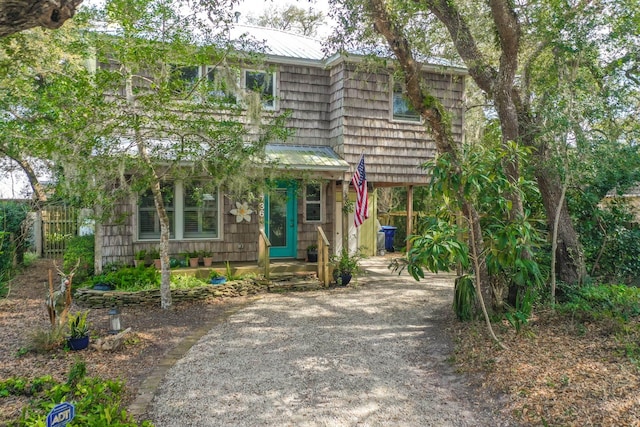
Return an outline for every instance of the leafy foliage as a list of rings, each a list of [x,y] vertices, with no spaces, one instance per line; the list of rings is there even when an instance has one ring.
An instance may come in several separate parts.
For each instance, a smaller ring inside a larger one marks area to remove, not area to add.
[[[76,414],[72,424],[78,426],[112,426],[127,427],[140,426],[151,427],[149,420],[138,423],[121,406],[125,391],[124,385],[121,381],[117,381],[86,377],[86,368],[83,362],[78,362],[70,369],[67,383],[58,383],[49,375],[30,380],[22,378],[10,378],[0,382],[0,399],[15,396],[27,396],[31,398],[30,405],[26,407],[18,420],[9,422],[8,426],[45,426],[47,414],[59,403],[73,400]]]
[[[94,234],[93,235],[77,236],[73,237],[68,241],[63,258],[63,270],[68,273],[74,268],[79,260],[78,268],[74,276],[75,283],[81,283],[94,273],[94,262],[95,240]]]
[[[453,308],[459,320],[464,321],[470,321],[473,317],[476,291],[473,282],[473,278],[467,275],[462,276],[457,278],[455,282]]]
[[[5,282],[11,277],[12,273],[14,255],[19,251],[23,251],[25,238],[22,232],[22,225],[26,218],[27,212],[27,206],[24,204],[20,204],[12,202],[2,202],[0,205],[0,297],[5,293]]]
[[[362,271],[360,266],[360,262],[363,257],[359,249],[355,254],[350,254],[346,248],[343,248],[339,255],[332,255],[329,260],[334,269],[334,274],[342,275],[343,274],[348,274],[357,275]]]
[[[125,267],[99,275],[92,277],[89,282],[85,283],[91,286],[101,283],[112,285],[114,289],[122,291],[135,291],[158,288],[160,285],[160,274],[158,270],[153,267],[137,266],[139,267]]]
[[[171,289],[187,289],[204,286],[208,286],[208,283],[194,276],[190,275],[185,275],[173,274],[171,277]]]
[[[78,338],[82,338],[88,335],[89,331],[89,327],[87,321],[88,310],[74,314],[69,313],[68,321],[67,326],[68,324],[69,337],[74,339]]]
[[[416,280],[424,277],[424,269],[434,272],[449,271],[457,267],[469,272],[473,265],[468,242],[468,225],[460,221],[463,216],[454,215],[462,210],[458,196],[461,192],[464,198],[473,202],[479,212],[485,253],[479,254],[478,262],[486,265],[494,291],[495,304],[500,304],[506,287],[515,290],[513,303],[525,318],[531,314],[532,305],[524,302],[533,298],[543,285],[545,276],[536,257],[544,242],[541,229],[544,225],[541,221],[531,217],[527,209],[522,217],[512,217],[512,201],[506,196],[511,192],[536,193],[534,184],[524,179],[517,183],[511,183],[503,172],[502,164],[505,159],[517,158],[521,164],[526,164],[529,152],[514,145],[503,148],[495,142],[485,141],[485,145],[471,145],[464,147],[462,172],[455,171],[447,155],[442,155],[426,164],[432,175],[430,186],[432,204],[440,207],[429,215],[421,219],[417,234],[411,237],[412,247],[408,254],[408,270]],[[470,317],[464,310],[471,298],[464,298],[454,305],[457,315],[462,318]],[[461,292],[466,289],[467,275],[459,278]],[[462,298],[464,293],[455,296]]]
[[[560,312],[570,313],[584,319],[601,319],[604,317],[617,319],[621,319],[625,322],[640,315],[640,288],[622,285],[589,285],[577,288],[568,287],[564,289],[566,296],[566,301],[559,305]]]
[[[464,268],[469,267],[469,249],[467,244],[461,240],[465,232],[456,225],[437,217],[426,217],[421,224],[421,234],[410,237],[411,247],[408,256],[409,261],[408,272],[417,280],[424,277],[423,265],[427,270],[436,273],[442,271],[448,272],[459,264]]]

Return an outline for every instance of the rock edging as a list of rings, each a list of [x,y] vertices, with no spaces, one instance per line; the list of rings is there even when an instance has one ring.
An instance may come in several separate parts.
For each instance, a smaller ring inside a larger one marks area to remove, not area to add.
[[[143,305],[160,305],[161,300],[160,289],[145,290],[133,292],[115,291],[103,291],[91,289],[77,289],[74,294],[74,300],[80,307],[89,308],[100,308],[121,307]],[[211,298],[226,298],[253,295],[267,291],[270,285],[266,282],[249,280],[239,280],[217,285],[210,285],[186,289],[171,289],[172,301],[177,303],[195,301]]]

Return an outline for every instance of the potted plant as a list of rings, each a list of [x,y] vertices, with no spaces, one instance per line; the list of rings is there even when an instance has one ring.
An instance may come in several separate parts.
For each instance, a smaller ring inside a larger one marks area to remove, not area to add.
[[[211,267],[213,260],[212,252],[208,250],[201,250],[200,253],[200,257],[201,257],[203,261],[203,265],[206,267]]]
[[[68,346],[73,350],[81,350],[87,348],[89,344],[89,332],[87,320],[88,311],[84,311],[76,314],[69,314],[68,321],[69,336],[67,340]]]
[[[161,269],[161,265],[160,254],[158,249],[154,249],[150,251],[149,252],[149,256],[153,261],[154,264],[157,269]]]
[[[316,244],[312,244],[307,247],[307,261],[310,262],[317,262],[318,254],[317,250],[317,246]]]
[[[189,265],[190,267],[194,268],[199,266],[200,255],[198,251],[193,251],[188,253]]]
[[[222,275],[218,272],[216,270],[212,270],[212,271],[209,276],[209,281],[211,284],[218,285],[226,282],[226,277]]]
[[[180,267],[188,267],[189,265],[189,254],[187,252],[183,252],[178,255],[179,260],[179,263]]]
[[[134,265],[137,267],[141,265],[146,265],[147,250],[140,250],[135,253],[134,261]]]
[[[331,256],[330,263],[333,268],[333,277],[338,285],[346,286],[351,281],[352,277],[358,274],[362,271],[359,265],[362,256],[359,250],[351,256],[346,249],[342,249],[341,254]]]

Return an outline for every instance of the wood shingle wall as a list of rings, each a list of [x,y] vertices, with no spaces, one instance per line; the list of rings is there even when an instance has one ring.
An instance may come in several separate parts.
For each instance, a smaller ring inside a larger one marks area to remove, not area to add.
[[[328,70],[318,67],[311,67],[287,65],[283,65],[279,67],[280,88],[279,93],[281,109],[292,111],[292,115],[287,125],[296,130],[293,136],[286,141],[287,144],[296,145],[327,145],[329,132],[329,111],[327,107],[330,99],[329,87],[330,77]]]
[[[359,71],[352,67],[347,71],[345,80],[344,119],[343,133],[344,139],[341,154],[346,161],[355,166],[362,152],[366,154],[367,179],[377,185],[426,184],[427,174],[419,166],[435,156],[435,144],[423,123],[392,120],[391,104],[391,75],[379,73],[375,74]],[[463,82],[461,77],[430,72],[426,76],[426,80],[434,93],[452,113],[453,133],[457,140],[462,140],[463,110]]]
[[[170,256],[177,257],[186,252],[193,252],[203,250],[212,251],[215,262],[227,261],[234,262],[256,261],[258,253],[259,216],[254,212],[249,223],[245,221],[237,224],[235,215],[231,215],[229,211],[235,207],[235,203],[224,196],[224,206],[221,213],[223,221],[223,240],[205,239],[196,239],[170,240]],[[135,203],[127,204],[118,205],[116,216],[117,221],[103,223],[104,235],[103,239],[102,258],[103,265],[115,262],[126,264],[132,264],[135,253],[141,250],[149,251],[158,248],[159,241],[138,241],[136,236],[135,215]]]
[[[378,186],[426,184],[427,174],[419,166],[435,156],[435,145],[423,122],[395,121],[392,116],[391,90],[392,78],[390,70],[370,71],[361,66],[340,60],[328,69],[319,66],[279,65],[279,108],[292,110],[292,116],[287,125],[294,130],[294,135],[285,142],[292,145],[328,145],[354,167],[362,153],[366,154],[368,180]],[[425,82],[451,113],[454,138],[462,141],[463,127],[463,97],[464,85],[462,75],[425,72]]]

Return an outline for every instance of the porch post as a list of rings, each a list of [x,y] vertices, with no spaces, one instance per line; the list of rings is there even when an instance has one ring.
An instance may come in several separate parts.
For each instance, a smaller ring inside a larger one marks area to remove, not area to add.
[[[346,208],[348,202],[349,192],[349,181],[346,175],[342,181],[342,250],[349,250],[348,238],[349,228],[348,218],[349,220],[349,214]]]
[[[96,275],[102,273],[103,261],[102,257],[103,255],[104,233],[103,225],[102,221],[103,217],[103,208],[99,203],[95,205],[96,218],[94,229],[94,271]],[[133,245],[129,244],[129,249],[132,253],[129,255],[133,255]]]
[[[408,253],[411,248],[411,243],[408,237],[412,234],[413,226],[413,185],[409,185],[407,188],[407,206],[406,229],[406,249]]]

